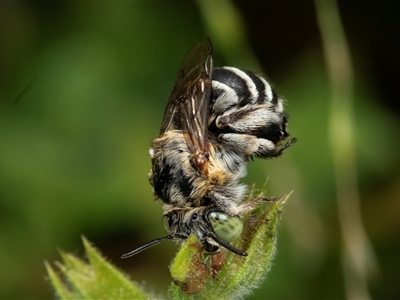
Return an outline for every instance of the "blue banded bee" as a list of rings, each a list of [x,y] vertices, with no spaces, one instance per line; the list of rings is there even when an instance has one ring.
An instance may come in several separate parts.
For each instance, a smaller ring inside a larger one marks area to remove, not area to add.
[[[252,157],[267,158],[278,156],[296,140],[292,139],[279,148],[280,144],[288,135],[286,128],[288,116],[283,111],[283,101],[274,91],[266,80],[252,72],[244,71],[231,67],[213,68],[212,49],[210,38],[206,39],[192,46],[180,68],[176,82],[168,100],[158,138],[152,141],[149,151],[152,163],[149,179],[156,197],[164,202],[163,211],[163,223],[169,235],[154,240],[122,256],[124,258],[134,255],[165,240],[185,240],[193,233],[208,254],[218,253],[221,246],[239,255],[246,256],[245,252],[229,244],[239,236],[243,228],[242,215],[256,207],[263,200],[259,198],[243,202],[247,187],[239,182],[246,174],[246,165]]]

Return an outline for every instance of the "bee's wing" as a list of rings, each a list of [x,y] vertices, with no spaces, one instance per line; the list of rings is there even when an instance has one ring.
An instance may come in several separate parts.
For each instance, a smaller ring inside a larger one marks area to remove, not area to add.
[[[164,117],[160,131],[160,135],[169,130],[178,129],[183,130],[189,147],[193,154],[203,155],[208,153],[208,141],[207,124],[210,98],[211,94],[211,80],[213,66],[212,55],[212,48],[210,38],[206,39],[193,45],[181,66],[178,75],[175,85],[171,93],[164,113]]]

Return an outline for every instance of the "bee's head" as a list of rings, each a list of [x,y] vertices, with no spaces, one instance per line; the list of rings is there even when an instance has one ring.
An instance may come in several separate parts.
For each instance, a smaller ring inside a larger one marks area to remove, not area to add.
[[[243,228],[243,221],[240,217],[236,216],[231,216],[221,211],[215,210],[210,210],[204,216],[211,229],[209,233],[206,236],[208,241],[212,240],[220,245],[237,254],[245,256],[246,254],[242,251],[235,248],[229,244],[231,242],[235,240],[239,237],[242,232]]]
[[[221,211],[207,207],[196,208],[174,209],[169,211],[163,215],[163,224],[165,229],[169,235],[153,240],[134,250],[122,256],[122,258],[127,258],[158,244],[166,240],[175,239],[182,239],[186,240],[193,233],[203,246],[205,251],[210,254],[218,253],[220,250],[219,245],[241,256],[246,256],[248,255],[244,252],[228,244],[239,237],[243,229],[243,222],[241,218],[237,216],[231,216]]]

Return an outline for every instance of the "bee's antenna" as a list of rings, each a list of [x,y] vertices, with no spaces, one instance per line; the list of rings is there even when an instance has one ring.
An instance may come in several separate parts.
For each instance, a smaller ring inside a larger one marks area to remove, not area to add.
[[[164,237],[158,238],[151,241],[121,256],[122,259],[128,258],[137,254],[149,248],[159,244],[164,241],[174,239],[186,239],[187,237],[179,235],[180,234],[172,234],[174,235],[169,235]]]
[[[208,235],[207,236],[211,238],[216,242],[227,249],[236,254],[243,256],[247,256],[247,253],[241,250],[236,248],[230,244],[217,237],[214,233],[210,232],[206,234]]]
[[[175,238],[175,235],[169,235],[164,237],[155,239],[133,250],[127,253],[122,255],[121,258],[124,259],[135,255],[140,252],[145,250],[156,245],[157,245],[166,240],[173,239]]]

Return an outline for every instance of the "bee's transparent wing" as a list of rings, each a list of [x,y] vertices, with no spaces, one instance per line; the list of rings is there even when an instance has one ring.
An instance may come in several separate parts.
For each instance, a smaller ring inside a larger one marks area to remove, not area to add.
[[[194,156],[198,155],[203,156],[208,154],[208,141],[207,124],[211,91],[211,80],[213,65],[211,40],[207,38],[206,39],[193,45],[186,57],[180,68],[175,85],[171,93],[164,113],[164,117],[160,131],[160,135],[169,130],[180,129],[184,132],[188,145]]]

